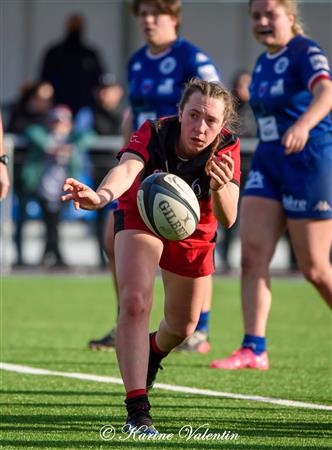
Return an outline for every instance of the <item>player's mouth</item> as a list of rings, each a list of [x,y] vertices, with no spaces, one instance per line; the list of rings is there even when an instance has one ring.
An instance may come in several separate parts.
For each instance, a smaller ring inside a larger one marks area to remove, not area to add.
[[[201,147],[201,146],[205,145],[205,140],[201,139],[197,137],[191,137],[192,142],[197,146]]]
[[[273,36],[273,30],[270,28],[262,28],[264,29],[260,29],[256,30],[256,34],[261,37],[264,37]]]
[[[152,35],[154,33],[154,29],[150,27],[145,27],[144,30],[144,34],[148,36]]]

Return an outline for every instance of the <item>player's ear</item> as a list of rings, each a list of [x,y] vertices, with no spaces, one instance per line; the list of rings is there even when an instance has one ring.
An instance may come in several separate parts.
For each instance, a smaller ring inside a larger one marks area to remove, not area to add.
[[[178,115],[178,119],[181,124],[182,121],[182,112],[179,108]]]
[[[172,22],[175,29],[177,29],[179,26],[179,18],[174,16],[171,16]]]
[[[289,22],[292,29],[295,23],[296,19],[294,15],[290,15],[288,16],[289,20]]]

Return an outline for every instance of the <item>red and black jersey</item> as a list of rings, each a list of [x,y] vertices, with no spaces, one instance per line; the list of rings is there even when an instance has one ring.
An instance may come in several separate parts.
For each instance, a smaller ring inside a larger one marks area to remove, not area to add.
[[[180,132],[180,124],[177,116],[173,116],[152,121],[146,121],[132,136],[127,146],[122,149],[118,154],[119,160],[123,153],[132,153],[141,157],[145,163],[145,167],[143,171],[137,178],[129,190],[120,197],[119,202],[119,208],[125,208],[134,203],[136,208],[136,198],[139,185],[142,180],[153,173],[160,172],[167,172],[172,173],[180,177],[190,185],[195,193],[200,205],[201,213],[201,217],[200,224],[204,224],[213,223],[216,227],[216,220],[212,213],[212,202],[209,188],[210,178],[205,172],[205,166],[211,154],[211,146],[208,147],[193,158],[189,160],[183,160],[176,155],[176,146]],[[238,138],[231,134],[227,130],[223,130],[220,136],[220,144],[215,154],[217,157],[230,150],[234,163],[234,177],[232,182],[240,185],[240,143]]]

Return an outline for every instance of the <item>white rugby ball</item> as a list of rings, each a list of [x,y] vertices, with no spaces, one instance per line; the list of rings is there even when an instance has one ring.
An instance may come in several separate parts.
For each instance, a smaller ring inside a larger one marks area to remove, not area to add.
[[[144,222],[153,233],[169,240],[183,240],[193,234],[200,220],[200,209],[198,201],[191,187],[182,179],[174,174],[164,172],[160,172],[151,175],[143,180],[138,190],[137,197],[137,203],[140,214]]]

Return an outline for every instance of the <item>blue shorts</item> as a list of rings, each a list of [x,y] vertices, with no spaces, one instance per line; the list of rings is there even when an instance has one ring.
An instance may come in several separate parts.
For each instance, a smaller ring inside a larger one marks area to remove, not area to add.
[[[105,208],[107,212],[109,211],[113,211],[117,209],[118,207],[118,200],[116,199],[117,200],[113,200],[111,203],[107,204]]]
[[[260,143],[253,157],[251,168],[242,195],[248,195],[274,199],[282,203],[286,217],[296,219],[308,218],[315,219],[332,219],[332,134],[329,133],[321,136],[310,138],[302,151],[288,156],[284,155],[284,148],[279,142],[265,143]]]

